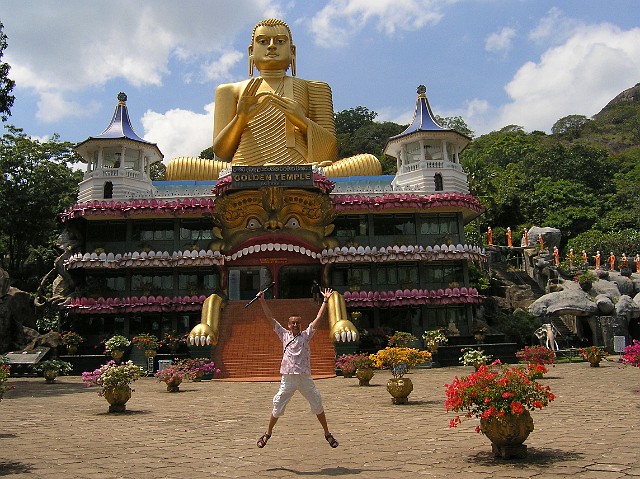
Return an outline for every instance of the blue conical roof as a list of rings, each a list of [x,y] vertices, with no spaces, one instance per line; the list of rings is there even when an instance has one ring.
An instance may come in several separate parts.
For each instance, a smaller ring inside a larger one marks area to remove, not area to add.
[[[413,120],[409,127],[399,134],[389,138],[391,140],[403,137],[417,132],[448,131],[452,131],[452,130],[442,127],[436,119],[431,109],[426,93],[426,88],[424,85],[420,85],[417,90],[418,94],[415,107]]]
[[[125,93],[121,92],[118,96],[118,104],[117,104],[112,118],[110,123],[104,131],[100,135],[89,137],[92,139],[127,139],[152,145],[154,144],[139,137],[135,132],[132,127],[126,103],[127,97]]]

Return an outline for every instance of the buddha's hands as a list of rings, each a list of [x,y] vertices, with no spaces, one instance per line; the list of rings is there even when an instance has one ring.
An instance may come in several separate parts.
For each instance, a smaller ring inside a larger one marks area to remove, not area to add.
[[[267,106],[267,102],[262,101],[261,97],[265,94],[264,93],[256,94],[263,81],[261,78],[253,78],[248,83],[246,87],[240,96],[237,107],[236,115],[239,120],[246,124],[262,110]]]
[[[304,134],[306,134],[308,125],[308,119],[301,105],[295,100],[270,93],[266,93],[269,103],[284,114],[288,120]]]

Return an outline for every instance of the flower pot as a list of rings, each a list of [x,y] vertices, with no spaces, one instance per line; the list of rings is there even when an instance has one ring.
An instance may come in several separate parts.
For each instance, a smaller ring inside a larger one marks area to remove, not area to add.
[[[67,354],[70,355],[76,355],[77,353],[78,346],[76,345],[67,345],[66,348]]]
[[[357,369],[356,372],[356,377],[358,378],[359,382],[359,386],[370,386],[369,382],[374,375],[374,370],[372,369],[367,368],[363,369]]]
[[[53,383],[58,375],[58,372],[55,370],[44,370],[43,373],[43,377],[45,378],[45,382],[49,384]]]
[[[496,457],[500,457],[504,459],[513,458],[524,458],[527,454],[527,446],[523,444],[530,434],[534,429],[533,420],[528,410],[524,410],[523,414],[506,414],[501,418],[494,416],[480,419],[480,430],[492,441],[492,451]]]
[[[165,382],[167,386],[167,392],[179,392],[179,385],[181,384],[182,380],[181,378],[176,378],[171,380],[165,381]]]
[[[590,358],[592,359],[588,359],[589,363],[590,363],[590,367],[599,367],[600,365],[600,359],[594,358]]]
[[[124,412],[126,409],[126,402],[130,399],[132,392],[131,388],[128,386],[120,386],[116,387],[110,388],[104,390],[104,396],[108,403],[110,404],[109,409],[109,413],[118,412]]]
[[[114,351],[110,351],[110,354],[113,359],[117,362],[121,360],[124,354],[124,351],[120,350],[112,350]]]
[[[477,342],[481,343],[484,341],[485,337],[485,333],[474,333],[474,338],[475,338]]]
[[[392,404],[407,404],[409,395],[413,389],[413,385],[411,380],[406,378],[390,378],[387,383],[387,390],[392,395]]]
[[[193,378],[192,380],[195,382],[201,382],[204,375],[204,372],[200,370],[199,370],[194,373]]]
[[[353,378],[355,374],[355,370],[345,369],[341,369],[343,377],[346,378]]]
[[[153,358],[157,355],[157,351],[154,349],[144,350],[144,354],[146,358]]]

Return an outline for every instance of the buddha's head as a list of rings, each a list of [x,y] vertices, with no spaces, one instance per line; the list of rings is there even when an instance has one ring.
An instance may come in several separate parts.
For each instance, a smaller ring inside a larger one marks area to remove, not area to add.
[[[295,60],[296,48],[292,41],[292,36],[289,26],[284,21],[274,18],[270,18],[257,23],[253,30],[251,43],[248,48],[249,68],[249,77],[253,76],[254,65],[259,71],[268,70],[281,70],[286,71],[291,65],[291,74],[295,77]]]

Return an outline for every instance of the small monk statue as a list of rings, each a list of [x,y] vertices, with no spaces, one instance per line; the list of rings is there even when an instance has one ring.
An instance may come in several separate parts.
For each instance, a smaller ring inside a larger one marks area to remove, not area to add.
[[[488,245],[492,245],[493,244],[492,239],[493,241],[492,229],[489,225],[487,232],[488,241]]]
[[[625,269],[629,267],[629,262],[625,252],[624,254],[623,252],[620,264],[621,269]]]
[[[271,18],[259,22],[254,28],[248,51],[250,79],[236,83],[222,84],[216,90],[214,120],[213,147],[216,159],[178,158],[169,163],[166,174],[169,179],[216,179],[221,170],[230,166],[313,165],[322,167],[326,176],[380,175],[382,170],[379,160],[373,155],[365,154],[341,160],[337,159],[337,145],[331,89],[327,83],[296,78],[296,50],[289,27],[284,21]],[[254,67],[261,74],[254,78]],[[291,67],[291,77],[286,74]]]
[[[616,257],[613,252],[610,252],[609,262],[610,270],[613,271],[615,270],[615,265]]]
[[[573,268],[574,264],[574,250],[572,247],[569,252],[568,259],[570,268]]]
[[[558,266],[559,264],[559,251],[557,247],[558,246],[554,246],[553,251],[554,258],[554,262],[555,266]]]
[[[528,231],[527,228],[524,228],[522,243],[524,247],[528,247],[529,245]]]
[[[640,273],[640,254],[637,254],[634,261],[635,261],[636,269],[636,273]]]
[[[581,255],[583,262],[584,265],[587,265],[588,263],[588,256],[586,252],[586,250],[582,250]]]
[[[508,247],[512,247],[512,235],[511,228],[509,227],[507,227],[507,245]]]
[[[596,253],[595,257],[594,255],[595,263],[595,269],[600,269],[601,259],[601,254],[599,250]]]

